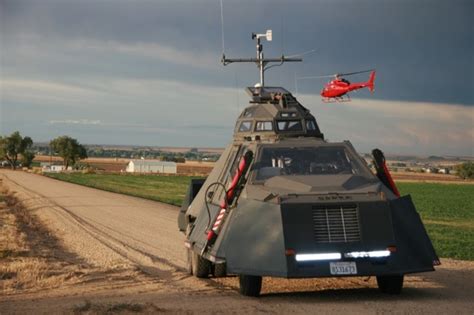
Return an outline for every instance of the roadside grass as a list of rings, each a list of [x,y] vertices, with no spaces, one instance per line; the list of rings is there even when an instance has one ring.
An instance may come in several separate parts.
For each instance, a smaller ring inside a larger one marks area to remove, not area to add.
[[[398,182],[397,186],[403,195],[410,194],[431,238],[439,256],[467,260],[474,260],[474,185],[426,183],[416,183]],[[46,176],[70,182],[100,189],[159,201],[179,206],[184,198],[189,182],[192,177],[184,176],[130,175],[113,174],[50,173]]]
[[[0,194],[1,198],[0,205],[0,296],[14,294],[21,292],[31,292],[43,289],[60,287],[67,283],[71,283],[78,280],[75,274],[71,263],[63,261],[57,257],[60,250],[59,242],[38,220],[36,216],[29,210],[15,197],[14,193],[5,190],[0,186]]]
[[[118,193],[145,198],[170,204],[180,206],[184,198],[191,178],[195,177],[183,176],[170,176],[148,175],[112,174],[93,174],[71,173],[47,173],[44,175],[57,179],[82,185]]]
[[[474,260],[474,185],[447,184],[441,183],[404,183],[396,183],[402,195],[410,194],[421,217],[424,223],[428,233],[439,256],[467,260]]]

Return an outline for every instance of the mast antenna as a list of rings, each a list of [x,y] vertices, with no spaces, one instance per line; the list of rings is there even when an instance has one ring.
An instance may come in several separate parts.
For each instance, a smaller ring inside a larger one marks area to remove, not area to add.
[[[224,56],[225,52],[225,46],[224,29],[224,22],[223,5],[223,0],[220,0],[220,4],[221,18],[221,29],[222,47],[222,53]]]
[[[266,66],[270,63],[279,63],[280,66],[285,62],[301,62],[303,58],[290,58],[283,55],[279,58],[264,58],[263,50],[263,46],[261,43],[261,38],[265,38],[268,42],[272,41],[272,30],[267,30],[266,33],[260,34],[252,33],[252,39],[257,41],[256,49],[257,51],[257,58],[244,58],[234,59],[226,58],[224,53],[221,60],[224,66],[225,66],[231,63],[240,62],[251,63],[255,63],[259,69],[260,75],[260,86],[263,87],[265,86],[265,70],[278,65]]]

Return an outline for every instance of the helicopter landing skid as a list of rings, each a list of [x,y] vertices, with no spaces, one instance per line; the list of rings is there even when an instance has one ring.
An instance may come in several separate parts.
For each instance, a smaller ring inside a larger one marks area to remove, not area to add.
[[[329,103],[344,102],[350,102],[351,100],[352,99],[348,96],[346,97],[338,97],[328,98],[324,98],[321,100],[325,103]]]

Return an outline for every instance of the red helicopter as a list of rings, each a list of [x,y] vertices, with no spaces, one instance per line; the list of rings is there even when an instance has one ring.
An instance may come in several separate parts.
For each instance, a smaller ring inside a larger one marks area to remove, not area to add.
[[[375,69],[368,70],[348,73],[338,74],[326,76],[319,76],[319,78],[328,77],[334,77],[334,79],[327,83],[321,91],[320,95],[322,96],[324,102],[337,102],[350,101],[349,92],[367,87],[372,93],[374,91]],[[367,82],[350,83],[347,79],[342,77],[352,75],[370,72],[370,76]],[[346,95],[348,97],[343,97]]]

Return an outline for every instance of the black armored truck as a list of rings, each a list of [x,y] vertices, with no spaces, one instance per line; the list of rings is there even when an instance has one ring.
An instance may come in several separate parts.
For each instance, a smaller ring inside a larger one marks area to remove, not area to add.
[[[400,293],[403,286],[404,275],[434,270],[439,261],[410,196],[401,197],[386,166],[383,154],[380,150],[373,150],[374,172],[358,154],[349,141],[327,142],[315,118],[290,92],[282,87],[265,87],[263,77],[266,63],[273,62],[299,61],[284,57],[272,59],[264,59],[260,39],[264,34],[254,34],[257,41],[257,59],[223,59],[224,64],[235,62],[255,62],[261,71],[260,84],[246,89],[251,101],[237,119],[233,138],[207,178],[192,180],[178,218],[179,229],[185,234],[185,247],[188,259],[188,272],[198,277],[238,275],[241,295],[259,296],[263,276],[298,278],[362,276],[375,276],[381,291],[393,294]]]

